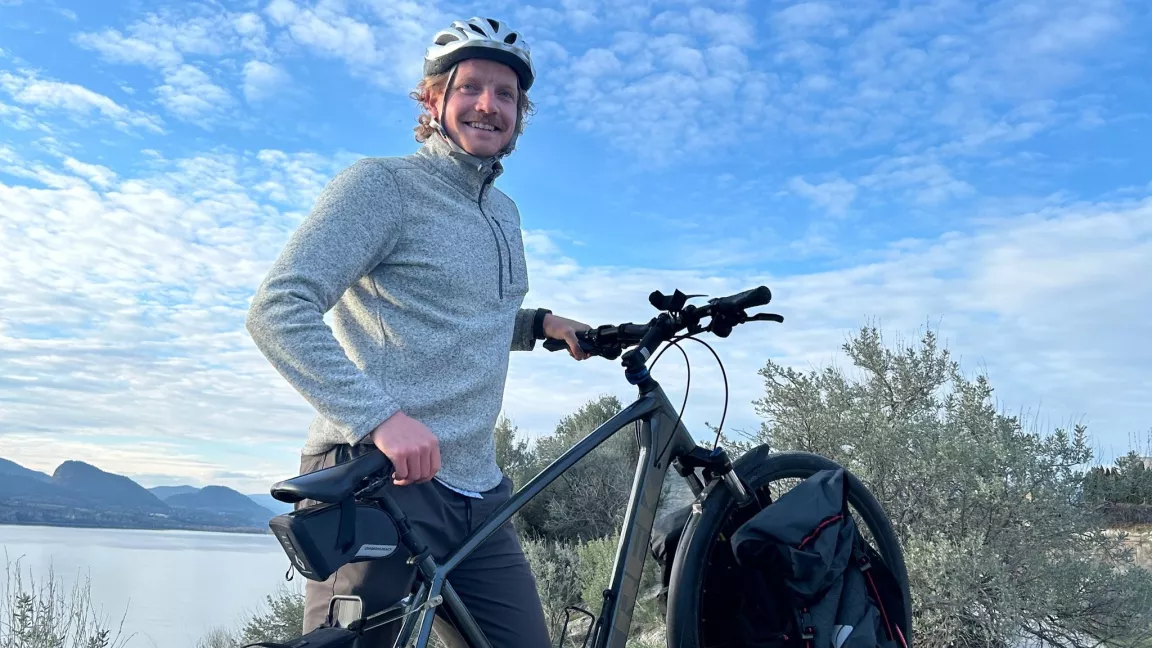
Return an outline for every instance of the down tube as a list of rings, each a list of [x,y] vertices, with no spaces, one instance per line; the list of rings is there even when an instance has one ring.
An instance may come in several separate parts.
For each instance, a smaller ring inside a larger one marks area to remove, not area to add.
[[[601,616],[607,622],[596,634],[594,648],[625,648],[636,603],[650,536],[664,481],[668,473],[669,458],[689,452],[696,445],[691,436],[668,412],[675,412],[659,386],[653,394],[660,406],[655,415],[643,422],[641,429],[641,449],[620,542],[618,546],[609,591],[614,592],[615,599],[606,601]]]

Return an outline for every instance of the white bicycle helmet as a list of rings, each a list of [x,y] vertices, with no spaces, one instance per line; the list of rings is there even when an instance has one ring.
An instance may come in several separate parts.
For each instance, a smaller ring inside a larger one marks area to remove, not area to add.
[[[530,54],[530,48],[519,33],[511,29],[503,22],[489,18],[473,17],[467,20],[454,20],[449,28],[439,31],[425,52],[424,75],[443,73],[462,60],[473,58],[483,58],[506,64],[514,70],[524,91],[531,87],[536,77]]]

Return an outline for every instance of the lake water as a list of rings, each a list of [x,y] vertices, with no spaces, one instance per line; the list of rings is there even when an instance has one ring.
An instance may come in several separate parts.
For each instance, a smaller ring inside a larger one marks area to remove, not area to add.
[[[93,604],[101,617],[117,622],[124,616],[124,635],[134,634],[125,648],[195,648],[198,639],[216,626],[237,627],[251,612],[264,609],[265,596],[284,586],[301,592],[303,578],[296,574],[291,582],[284,582],[289,562],[272,535],[265,535],[158,530],[82,529],[77,528],[0,525],[0,551],[11,568],[19,558],[22,573],[43,583],[50,567],[67,588],[79,579],[90,578]]]

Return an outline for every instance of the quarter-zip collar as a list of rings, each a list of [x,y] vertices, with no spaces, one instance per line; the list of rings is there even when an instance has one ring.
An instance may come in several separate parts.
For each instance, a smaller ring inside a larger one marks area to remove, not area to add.
[[[438,134],[432,134],[416,152],[416,158],[433,170],[474,200],[479,200],[483,189],[503,173],[503,166],[496,157],[481,158],[469,154],[453,142]]]

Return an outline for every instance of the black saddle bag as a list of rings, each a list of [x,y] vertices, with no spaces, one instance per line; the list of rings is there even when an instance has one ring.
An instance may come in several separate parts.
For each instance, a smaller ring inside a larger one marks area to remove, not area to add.
[[[397,524],[387,512],[377,505],[366,502],[356,504],[350,496],[341,503],[314,505],[274,517],[269,523],[270,528],[298,572],[307,579],[323,582],[345,564],[373,560],[395,565],[396,578],[407,578],[416,568],[407,562],[411,553],[400,539]]]

